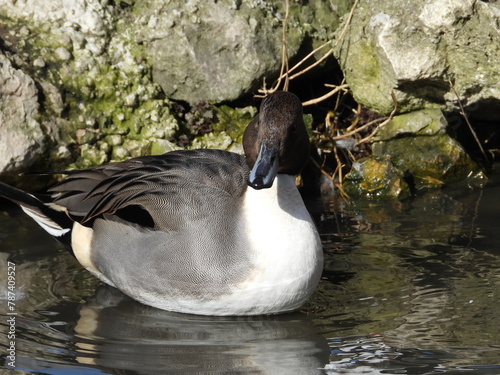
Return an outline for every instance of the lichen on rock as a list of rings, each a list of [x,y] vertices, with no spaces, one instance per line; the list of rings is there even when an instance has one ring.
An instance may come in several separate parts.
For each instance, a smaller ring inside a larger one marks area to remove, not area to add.
[[[141,47],[135,44],[132,34],[128,31],[124,21],[117,22],[117,9],[108,7],[97,1],[88,1],[85,6],[63,2],[58,10],[46,18],[40,15],[48,8],[58,7],[57,2],[50,2],[43,6],[39,3],[24,13],[14,5],[1,9],[10,15],[5,21],[11,32],[5,39],[7,45],[14,53],[24,70],[40,83],[42,90],[41,113],[45,120],[62,126],[59,130],[61,141],[71,150],[75,150],[73,167],[87,167],[112,160],[120,160],[131,155],[138,155],[138,150],[148,150],[148,145],[156,140],[172,138],[178,128],[177,121],[170,111],[170,103],[163,95],[159,86],[152,81],[151,68],[144,60]],[[28,37],[21,42],[14,37],[22,28]],[[106,137],[112,135],[123,138],[118,142],[108,143]],[[123,152],[123,148],[129,146],[130,150]]]

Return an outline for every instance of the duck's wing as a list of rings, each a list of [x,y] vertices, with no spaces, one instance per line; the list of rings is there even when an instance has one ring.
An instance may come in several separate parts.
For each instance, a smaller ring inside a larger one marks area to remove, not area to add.
[[[236,199],[244,193],[249,171],[244,157],[230,152],[215,150],[194,150],[190,151],[175,151],[162,155],[141,157],[84,170],[69,172],[69,176],[49,189],[53,207],[66,211],[69,216],[81,224],[91,226],[94,219],[98,217],[110,220],[125,220],[143,227],[155,229],[169,229],[192,217],[198,217],[211,214],[209,207],[214,205],[214,200]]]

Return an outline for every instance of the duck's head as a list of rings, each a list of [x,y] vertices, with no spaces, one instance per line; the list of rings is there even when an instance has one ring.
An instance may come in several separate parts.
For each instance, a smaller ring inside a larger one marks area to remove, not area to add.
[[[299,173],[307,162],[309,155],[309,141],[302,115],[302,105],[299,99],[293,93],[278,91],[264,98],[261,104],[259,114],[246,128],[243,139],[243,145],[248,164],[251,169],[247,184],[256,190],[271,187],[275,178],[278,173],[294,175]]]

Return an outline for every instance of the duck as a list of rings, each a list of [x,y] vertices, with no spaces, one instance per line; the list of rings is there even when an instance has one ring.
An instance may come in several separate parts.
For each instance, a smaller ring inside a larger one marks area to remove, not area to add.
[[[41,194],[32,194],[0,182],[0,195],[12,201],[74,255],[81,265],[103,282],[119,290],[140,303],[172,312],[214,316],[273,315],[297,310],[307,301],[318,286],[323,268],[323,253],[319,234],[294,181],[309,159],[309,139],[303,119],[302,104],[295,94],[285,91],[277,91],[263,98],[258,114],[248,125],[243,134],[243,148],[245,156],[224,150],[202,149],[170,151],[162,155],[136,157],[125,161],[114,162],[87,169],[64,171],[67,176]]]

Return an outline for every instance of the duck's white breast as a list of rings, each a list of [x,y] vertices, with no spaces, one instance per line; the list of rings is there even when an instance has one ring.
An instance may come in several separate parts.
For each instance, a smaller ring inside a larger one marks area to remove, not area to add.
[[[233,297],[227,296],[226,306],[233,306],[243,314],[275,313],[295,310],[307,300],[316,288],[320,278],[323,266],[323,256],[321,242],[315,226],[295,185],[294,177],[287,175],[279,175],[270,189],[255,190],[250,188],[245,193],[242,208],[243,226],[250,244],[254,266],[251,275],[238,288]]]

